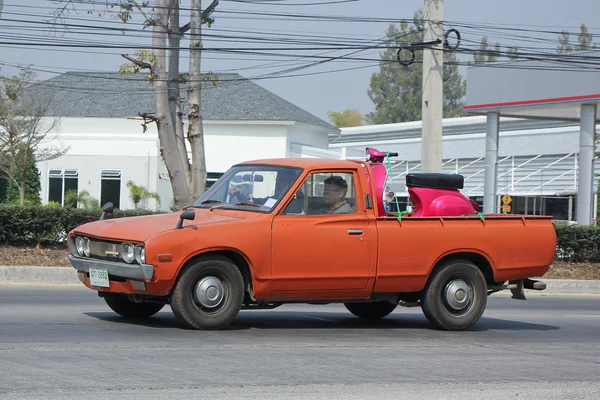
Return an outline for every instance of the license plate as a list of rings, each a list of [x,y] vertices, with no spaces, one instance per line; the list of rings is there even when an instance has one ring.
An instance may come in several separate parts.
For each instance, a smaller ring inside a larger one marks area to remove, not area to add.
[[[90,284],[93,286],[106,287],[110,287],[108,275],[108,271],[104,269],[99,269],[89,268],[90,280]]]

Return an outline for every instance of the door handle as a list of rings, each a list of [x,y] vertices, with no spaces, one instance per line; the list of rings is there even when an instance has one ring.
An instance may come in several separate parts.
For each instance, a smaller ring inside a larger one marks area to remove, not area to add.
[[[361,229],[348,229],[348,231],[347,231],[349,235],[361,235],[363,234],[363,230]]]

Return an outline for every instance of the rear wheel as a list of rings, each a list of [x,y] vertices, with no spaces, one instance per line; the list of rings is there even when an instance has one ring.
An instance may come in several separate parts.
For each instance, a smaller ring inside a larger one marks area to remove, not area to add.
[[[380,319],[388,315],[396,309],[397,305],[387,302],[382,301],[378,302],[358,303],[344,303],[345,306],[351,313],[360,318],[367,319]]]
[[[220,259],[201,260],[197,261],[184,271],[177,283],[171,299],[171,307],[175,315],[189,327],[196,329],[220,329],[226,327],[235,319],[241,308],[244,296],[244,282],[240,270],[230,260],[218,258]]]
[[[487,285],[483,273],[471,262],[464,260],[454,260],[443,265],[433,273],[421,297],[421,303],[423,312],[426,317],[435,328],[445,330],[465,330],[477,323],[484,311],[487,303]]]
[[[137,303],[131,300],[127,296],[117,293],[106,293],[103,297],[108,306],[115,312],[118,314],[128,318],[147,318],[159,312],[164,306],[164,304],[147,302]]]

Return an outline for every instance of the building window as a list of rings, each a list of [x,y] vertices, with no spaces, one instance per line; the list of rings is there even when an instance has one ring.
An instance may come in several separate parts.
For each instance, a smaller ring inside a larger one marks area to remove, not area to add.
[[[207,173],[206,186],[206,190],[207,190],[225,174],[223,173],[209,172]],[[168,173],[169,172],[159,172],[159,179],[164,180],[168,180],[170,179]]]
[[[207,172],[206,186],[206,190],[208,190],[220,177],[224,175],[224,173]]]
[[[100,201],[101,207],[108,202],[112,203],[116,209],[120,208],[121,182],[121,170],[101,170],[101,186]]]
[[[168,173],[169,172],[159,172],[159,179],[162,180],[170,180]]]
[[[65,194],[69,191],[73,191],[78,192],[78,170],[74,169],[50,169],[48,174],[49,178],[48,193],[48,202],[55,202],[64,206]]]

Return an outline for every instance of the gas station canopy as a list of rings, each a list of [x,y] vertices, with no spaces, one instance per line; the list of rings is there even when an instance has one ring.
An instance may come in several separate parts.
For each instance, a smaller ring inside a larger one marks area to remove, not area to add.
[[[519,59],[511,61],[480,64],[467,69],[467,94],[465,111],[469,113],[487,115],[486,146],[486,165],[484,189],[484,212],[491,212],[496,194],[499,134],[500,130],[499,116],[507,117],[571,121],[580,123],[580,134],[578,160],[577,224],[590,225],[593,221],[593,186],[595,147],[595,128],[598,121],[600,98],[600,51],[585,51],[547,56],[544,60],[529,60]]]
[[[557,55],[555,59],[550,58],[546,61],[534,61],[518,60],[477,65],[467,69],[467,91],[465,111],[474,114],[483,114],[489,112],[498,112],[501,116],[572,121],[579,122],[582,104],[596,104],[597,110],[600,103],[600,52],[595,51],[569,53],[565,55]],[[586,63],[581,60],[591,60]]]

